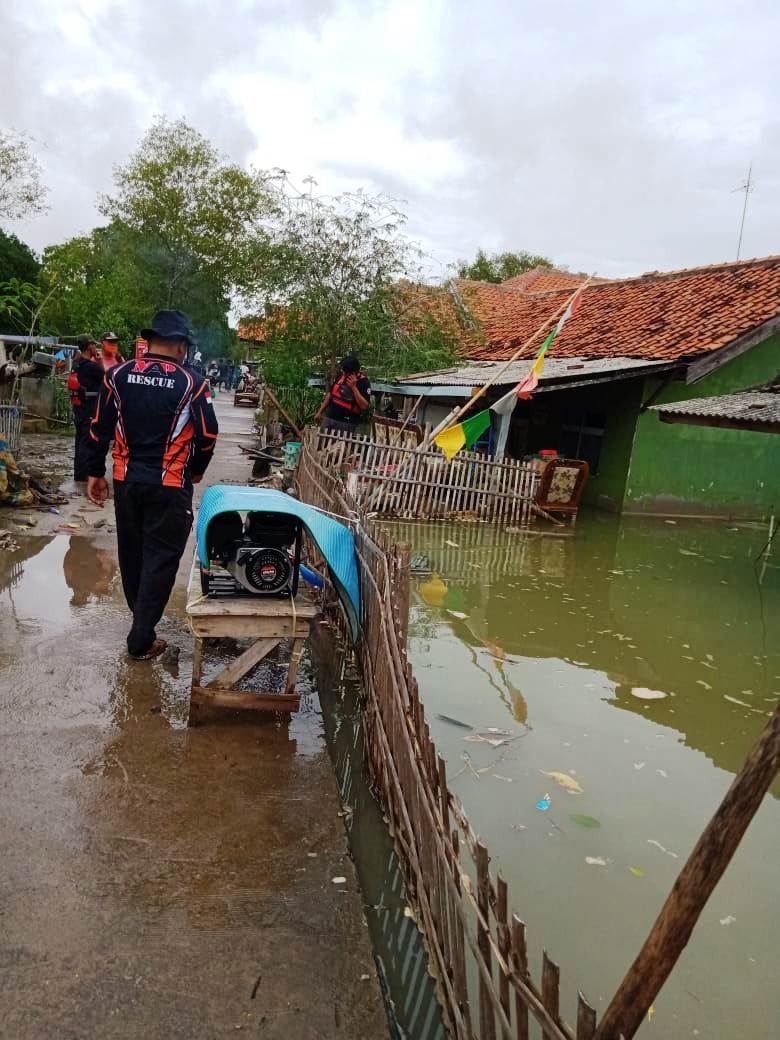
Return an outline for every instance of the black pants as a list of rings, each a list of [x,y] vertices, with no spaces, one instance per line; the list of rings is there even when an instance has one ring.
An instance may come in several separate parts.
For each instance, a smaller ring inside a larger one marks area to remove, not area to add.
[[[73,407],[75,431],[74,460],[74,481],[86,481],[88,477],[87,459],[90,440],[90,425],[92,417],[92,410],[84,407]]]
[[[142,655],[150,649],[156,637],[155,628],[162,615],[174,585],[179,563],[192,525],[192,488],[175,488],[125,481],[115,481],[114,486],[119,565],[125,597],[133,615],[133,624],[127,638],[128,653],[135,656]]]

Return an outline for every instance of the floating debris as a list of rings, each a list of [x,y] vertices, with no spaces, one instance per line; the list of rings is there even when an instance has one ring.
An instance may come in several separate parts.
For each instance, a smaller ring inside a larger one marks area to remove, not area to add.
[[[13,551],[18,550],[19,546],[14,540],[10,532],[0,528],[0,550]]]
[[[641,687],[636,687],[631,690],[632,697],[645,700],[654,700],[667,698],[668,694],[663,691]]]
[[[347,879],[343,876],[336,876],[331,879],[333,884],[340,885],[346,883]]]
[[[586,864],[591,865],[603,866],[607,866],[607,860],[602,857],[586,856],[585,859]]]
[[[473,726],[447,715],[438,713],[434,716],[439,720],[443,721],[455,726],[469,730],[469,731],[473,730]]]
[[[447,612],[452,616],[459,620],[464,620],[468,619],[469,615],[460,611],[448,610]]]
[[[575,813],[570,813],[569,817],[576,825],[589,829],[596,829],[601,827],[601,824],[599,820],[591,816]]]
[[[538,810],[543,812],[548,811],[551,805],[551,799],[549,794],[545,794],[545,796],[537,802],[535,808]]]
[[[737,918],[730,914],[725,917],[720,919],[720,924],[724,926],[730,925],[736,922]]]
[[[642,868],[634,866],[629,866],[629,872],[636,877],[640,877],[644,876],[645,872]]]
[[[584,793],[583,789],[577,780],[568,774],[560,772],[539,770],[545,775],[552,779],[558,784],[570,793]]]
[[[661,851],[667,855],[675,859],[679,858],[677,854],[671,851],[666,849],[661,843],[653,839],[647,839],[648,843],[656,847]]]

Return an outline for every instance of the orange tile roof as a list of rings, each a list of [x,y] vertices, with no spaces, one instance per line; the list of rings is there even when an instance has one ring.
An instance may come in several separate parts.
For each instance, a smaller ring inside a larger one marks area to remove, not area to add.
[[[566,324],[552,349],[557,357],[603,358],[617,356],[658,360],[683,360],[717,350],[780,313],[780,255],[766,258],[663,273],[654,272],[634,278],[593,283],[584,290],[580,309]],[[531,291],[504,283],[499,285],[461,280],[455,284],[462,299],[483,329],[482,343],[466,331],[461,353],[472,360],[506,360],[539,326],[543,320],[559,310],[576,285],[542,293],[535,291],[539,281],[533,281]],[[532,357],[538,348],[538,341],[520,356]]]
[[[572,292],[587,276],[583,274],[577,274],[540,266],[509,279],[501,283],[503,286],[534,293],[568,289]]]

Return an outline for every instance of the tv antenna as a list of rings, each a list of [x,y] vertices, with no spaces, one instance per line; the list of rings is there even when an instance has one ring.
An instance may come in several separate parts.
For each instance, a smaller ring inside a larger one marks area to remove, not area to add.
[[[732,193],[736,192],[740,192],[744,193],[744,200],[741,219],[736,260],[740,259],[741,250],[745,220],[749,194],[754,190],[754,185],[752,181],[752,161],[750,162],[747,178],[738,188],[734,189]]]

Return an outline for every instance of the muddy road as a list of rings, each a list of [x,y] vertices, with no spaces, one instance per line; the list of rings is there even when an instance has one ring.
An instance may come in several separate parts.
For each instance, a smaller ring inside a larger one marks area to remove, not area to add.
[[[41,519],[29,532],[16,526],[12,509],[0,513],[0,525],[11,530],[20,548],[0,553],[0,823],[4,865],[0,877],[0,1036],[11,1038],[217,1038],[242,1034],[271,1038],[380,1037],[387,1031],[355,874],[349,856],[311,668],[304,668],[302,711],[288,723],[270,717],[224,713],[192,731],[185,728],[192,647],[183,612],[188,555],[160,634],[180,648],[179,661],[134,663],[123,652],[128,620],[116,565],[112,510],[97,513],[79,501]],[[237,411],[218,401],[223,434],[208,480],[240,482],[249,475],[235,442],[246,436],[251,413]]]

